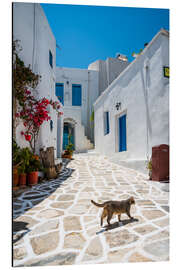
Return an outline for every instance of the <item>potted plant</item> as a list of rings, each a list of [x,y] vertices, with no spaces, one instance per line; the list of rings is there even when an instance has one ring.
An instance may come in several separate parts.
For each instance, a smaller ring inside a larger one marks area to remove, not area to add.
[[[16,189],[19,183],[18,167],[20,166],[22,162],[19,157],[20,152],[20,148],[17,144],[15,140],[13,138],[13,150],[12,148],[13,152],[13,189]]]
[[[73,152],[74,150],[74,146],[71,141],[72,136],[70,133],[68,136],[68,145],[66,146],[66,150],[64,152],[62,156],[62,158],[65,158],[72,159]]]
[[[40,161],[35,158],[34,157],[33,155],[30,160],[29,165],[27,170],[28,174],[28,185],[33,186],[31,185],[36,185],[38,182],[38,171],[42,169],[42,167]]]
[[[19,186],[22,187],[26,186],[26,168],[23,162],[18,169],[19,179]]]
[[[31,159],[33,155],[31,151],[26,147],[27,148],[23,148],[20,150],[19,157],[20,158],[22,162],[18,170],[19,176],[19,184],[20,186],[24,186],[26,185],[26,181],[27,169],[29,165],[30,161],[30,159]]]
[[[73,145],[74,144],[70,143],[66,146],[66,149],[63,154],[62,157],[65,158],[72,159],[73,151]]]

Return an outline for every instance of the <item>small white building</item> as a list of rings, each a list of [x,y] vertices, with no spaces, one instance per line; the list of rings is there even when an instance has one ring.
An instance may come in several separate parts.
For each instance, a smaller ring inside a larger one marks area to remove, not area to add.
[[[20,57],[24,62],[26,66],[30,65],[31,68],[34,73],[41,75],[41,81],[37,88],[37,93],[33,93],[40,98],[43,97],[57,101],[58,100],[55,94],[56,61],[56,41],[49,25],[46,17],[42,8],[40,4],[34,3],[22,3],[14,2],[13,5],[13,40],[19,40],[22,50],[19,54]],[[50,128],[50,120],[42,125],[39,136],[39,140],[37,143],[37,153],[41,147],[46,147],[53,146],[55,149],[55,158],[57,155],[57,146],[59,146],[59,141],[63,139],[57,137],[57,121],[58,123],[57,113],[49,105],[50,114],[53,124]],[[21,132],[23,129],[23,125],[19,124],[16,130],[16,136],[17,142],[21,147],[25,147],[29,145],[24,139],[21,134]],[[63,121],[62,116],[59,121]],[[53,129],[51,128],[53,125]]]
[[[103,60],[98,60],[92,63],[88,66],[88,69],[98,71],[99,83],[99,87],[98,96],[100,96],[105,89],[116,79],[119,75],[129,64],[128,60],[127,60],[126,56],[122,55],[118,53],[116,56],[116,58],[108,57],[105,61]]]
[[[63,103],[64,107],[63,106],[64,118],[63,125],[59,125],[58,132],[59,130],[59,134],[63,134],[63,141],[62,146],[64,150],[68,142],[68,134],[71,133],[72,137],[72,142],[74,145],[74,149],[79,152],[89,149],[93,148],[94,134],[93,128],[93,124],[90,120],[93,109],[93,104],[98,97],[98,72],[85,69],[80,69],[66,68],[56,67],[56,94],[60,101]]]
[[[99,152],[108,156],[111,161],[143,171],[145,171],[145,163],[151,156],[153,146],[161,144],[169,144],[169,79],[168,75],[169,65],[169,32],[162,29],[144,49],[142,53],[130,64],[124,70],[109,86],[96,101],[94,104],[95,120],[95,149]]]

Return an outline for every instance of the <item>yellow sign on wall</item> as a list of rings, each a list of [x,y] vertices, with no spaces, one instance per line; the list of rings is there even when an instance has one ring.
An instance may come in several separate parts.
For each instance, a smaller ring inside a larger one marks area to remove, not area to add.
[[[164,77],[169,78],[170,75],[169,74],[170,72],[169,67],[165,66],[164,69]]]

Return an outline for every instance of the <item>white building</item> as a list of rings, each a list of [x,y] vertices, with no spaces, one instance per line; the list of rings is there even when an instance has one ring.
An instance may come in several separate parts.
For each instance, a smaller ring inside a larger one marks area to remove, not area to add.
[[[169,66],[169,31],[161,30],[145,48],[141,54],[115,79],[96,101],[94,105],[95,117],[95,149],[99,152],[108,156],[113,161],[126,166],[142,170],[144,171],[145,167],[145,161],[151,157],[152,146],[162,144],[169,144],[169,79],[164,72],[168,70]]]
[[[54,37],[43,10],[39,4],[31,3],[13,3],[13,40],[19,40],[22,50],[19,54],[20,57],[24,62],[26,66],[30,65],[31,68],[34,73],[41,75],[41,81],[37,88],[37,94],[39,98],[44,97],[57,101],[58,100],[55,94],[55,87],[56,65],[56,41]],[[63,140],[59,137],[63,134],[57,136],[57,113],[49,105],[50,115],[52,120],[53,125],[53,129],[51,130],[49,121],[43,124],[40,131],[39,140],[37,143],[37,153],[41,147],[46,147],[53,146],[55,149],[55,157],[57,156],[56,151],[59,145],[59,141]],[[21,123],[17,128],[16,132],[16,136],[17,142],[20,146],[24,147],[29,145],[24,139],[20,133],[23,129],[23,125]],[[62,118],[58,121],[63,121]]]
[[[99,75],[99,88],[98,95],[101,95],[104,90],[116,79],[119,75],[129,64],[128,60],[127,60],[126,56],[125,56],[118,54],[117,54],[116,58],[108,57],[105,61],[101,60],[98,60],[92,63],[88,66],[88,69],[93,70],[97,70]]]
[[[43,10],[39,4],[31,3],[13,3],[13,40],[18,39],[23,50],[19,53],[26,66],[30,65],[33,72],[41,75],[41,81],[37,88],[38,97],[44,97],[55,100],[62,99],[64,115],[58,119],[56,114],[50,106],[51,117],[53,122],[53,130],[51,130],[49,122],[43,124],[40,131],[39,140],[37,143],[37,153],[41,147],[55,146],[55,156],[60,157],[63,149],[65,149],[67,142],[68,133],[71,132],[74,149],[79,152],[93,148],[94,138],[94,123],[90,120],[93,110],[93,104],[98,97],[119,74],[129,63],[125,59],[109,58],[105,61],[99,60],[93,63],[86,69],[77,69],[56,67],[56,41],[51,30]],[[16,133],[17,143],[23,147],[28,146],[28,143],[22,138],[21,133],[23,126],[21,123],[17,128]]]
[[[56,94],[64,105],[63,112],[64,110],[64,119],[63,126],[59,126],[59,133],[64,133],[63,144],[64,150],[68,142],[68,134],[71,133],[72,137],[72,142],[74,145],[74,149],[79,152],[89,149],[93,148],[94,134],[93,128],[93,124],[90,120],[93,109],[93,104],[98,96],[98,72],[85,69],[80,69],[64,68],[56,67]]]
[[[55,150],[55,157],[60,157],[67,144],[68,134],[72,135],[71,139],[74,145],[74,149],[78,152],[84,151],[92,148],[94,143],[97,151],[108,156],[112,161],[138,169],[144,170],[145,166],[145,161],[151,157],[152,146],[160,144],[169,144],[169,78],[164,76],[164,68],[169,66],[169,33],[162,29],[145,48],[141,54],[130,64],[125,56],[119,55],[115,58],[108,58],[105,60],[98,60],[90,64],[87,69],[70,68],[56,67],[56,42],[40,4],[28,3],[13,3],[13,40],[19,39],[23,49],[20,53],[20,56],[27,66],[29,63],[33,71],[42,76],[41,81],[37,88],[39,97],[45,97],[50,99],[62,101],[63,105],[64,116],[58,119],[56,112],[50,108],[51,116],[53,123],[53,129],[51,129],[49,122],[43,124],[40,134],[38,144],[37,151],[42,147],[54,146]],[[17,141],[20,146],[28,146],[27,142],[23,140],[20,134],[23,127],[20,124],[17,128]],[[93,103],[95,112],[94,122],[90,121],[91,115],[93,111]]]
[[[91,115],[93,111],[93,104],[98,97],[119,74],[126,68],[129,63],[126,58],[122,58],[118,55],[119,58],[107,58],[106,61],[100,60],[90,64],[87,69],[68,68],[56,67],[56,93],[62,101],[64,105],[64,122],[63,126],[59,126],[59,133],[64,133],[63,140],[63,148],[64,150],[68,142],[67,138],[69,131],[72,135],[72,142],[76,151],[81,152],[93,148],[94,140],[94,125],[92,121],[90,121]]]

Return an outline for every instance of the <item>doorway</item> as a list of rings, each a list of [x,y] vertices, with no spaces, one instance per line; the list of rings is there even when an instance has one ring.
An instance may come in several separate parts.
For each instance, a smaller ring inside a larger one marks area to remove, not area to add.
[[[66,146],[68,145],[69,141],[70,139],[70,141],[73,145],[73,150],[75,149],[74,144],[74,125],[70,123],[66,122],[64,123],[63,136],[63,150],[66,150]],[[70,135],[72,136],[69,136]]]
[[[127,141],[126,136],[127,136],[126,132],[127,134],[126,129],[126,114],[122,115],[121,118],[120,116],[118,120],[118,124],[119,128],[118,129],[119,133],[118,131],[119,135],[119,152],[126,151],[127,149]]]

